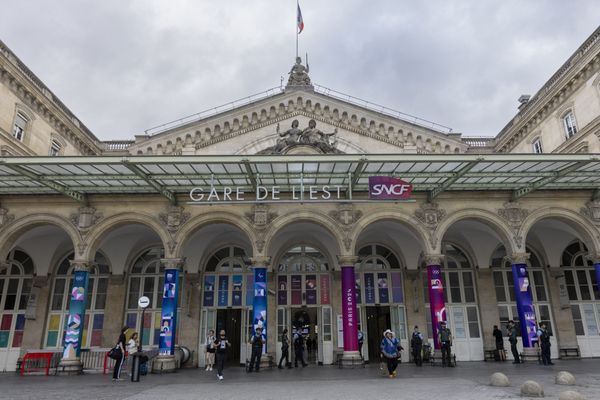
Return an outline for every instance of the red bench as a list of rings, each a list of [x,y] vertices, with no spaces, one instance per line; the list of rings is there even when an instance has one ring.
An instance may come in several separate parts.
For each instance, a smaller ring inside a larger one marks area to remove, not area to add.
[[[51,366],[51,362],[54,352],[27,352],[23,358],[21,365],[21,369],[20,374],[22,377],[26,372],[30,372],[31,369],[38,370],[45,369],[45,375],[49,375],[49,371]],[[40,360],[46,360],[45,367]],[[34,366],[32,369],[29,364],[40,364]],[[39,361],[32,361],[37,360]]]

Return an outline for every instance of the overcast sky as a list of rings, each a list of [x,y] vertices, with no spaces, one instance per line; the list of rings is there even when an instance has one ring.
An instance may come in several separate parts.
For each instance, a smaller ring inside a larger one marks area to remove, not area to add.
[[[130,139],[151,127],[278,86],[294,62],[296,0],[169,0],[157,1],[97,0],[2,0],[0,16],[0,37],[33,72],[101,139]],[[312,82],[448,126],[465,135],[496,135],[515,114],[520,94],[534,94],[598,26],[600,6],[597,1],[543,1],[471,0],[467,1],[341,0],[302,0],[300,4],[305,24],[304,32],[300,36],[300,54],[308,52]]]

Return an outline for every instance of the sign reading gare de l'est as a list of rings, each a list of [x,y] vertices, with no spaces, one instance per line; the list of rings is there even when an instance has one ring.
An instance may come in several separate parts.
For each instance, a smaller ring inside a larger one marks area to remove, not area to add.
[[[252,192],[245,191],[243,187],[237,186],[231,187],[227,186],[220,188],[212,187],[208,188],[196,187],[189,192],[190,204],[240,203],[245,202],[316,202],[339,201],[348,201],[346,195],[347,187],[339,185],[294,185],[284,194],[280,186],[257,185]],[[385,176],[371,176],[369,180],[369,200],[409,200],[414,186],[408,182],[397,178]]]

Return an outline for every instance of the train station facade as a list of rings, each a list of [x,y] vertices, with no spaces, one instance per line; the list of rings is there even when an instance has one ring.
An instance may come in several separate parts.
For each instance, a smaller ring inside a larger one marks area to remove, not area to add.
[[[247,340],[257,326],[266,328],[266,351],[276,360],[280,355],[282,331],[300,331],[314,342],[314,363],[326,364],[359,358],[357,330],[365,333],[362,355],[366,361],[378,360],[382,331],[392,328],[407,350],[411,329],[417,324],[433,346],[439,321],[446,320],[454,336],[453,351],[459,361],[483,360],[494,344],[491,327],[516,320],[520,327],[519,347],[526,353],[534,351],[536,325],[545,321],[552,334],[552,356],[600,357],[600,160],[599,34],[596,30],[538,94],[523,101],[518,115],[494,138],[466,138],[443,127],[313,85],[300,60],[293,67],[287,85],[206,114],[168,124],[128,141],[99,142],[3,43],[0,57],[2,158],[0,164],[0,280],[0,369],[10,371],[27,350],[61,351],[63,368],[73,371],[81,370],[80,351],[113,347],[124,324],[143,334],[143,346],[161,349],[156,364],[172,369],[175,343],[194,350],[194,365],[204,366],[205,337],[210,329],[226,329],[233,344],[231,362],[242,364],[247,356]],[[137,300],[144,295],[151,300],[143,315]],[[551,138],[553,128],[560,132],[563,142]],[[541,154],[541,139],[551,154]]]

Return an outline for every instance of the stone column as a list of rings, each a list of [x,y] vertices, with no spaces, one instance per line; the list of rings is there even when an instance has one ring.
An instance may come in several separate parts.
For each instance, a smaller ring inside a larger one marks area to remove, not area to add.
[[[262,328],[262,332],[263,338],[268,340],[269,336],[274,337],[277,333],[276,327],[272,324],[270,329],[268,323],[268,317],[267,313],[268,309],[267,298],[268,294],[267,279],[267,267],[270,262],[269,257],[255,257],[251,259],[254,276],[254,283],[252,326],[252,335],[255,335],[255,329],[259,327]],[[265,367],[269,365],[269,356],[267,353],[268,342],[263,347],[261,362],[261,367]],[[246,342],[249,338],[242,338]]]
[[[46,317],[48,309],[48,305],[50,294],[50,284],[49,286],[50,277],[46,276],[37,276],[33,278],[32,289],[28,300],[27,309],[25,314],[26,322],[22,341],[21,348],[26,350],[33,349],[39,349],[45,346],[43,342],[46,329]]]
[[[432,325],[432,332],[434,344],[434,348],[437,350],[441,349],[441,343],[439,342],[438,331],[441,322],[446,320],[446,313],[443,292],[443,280],[441,270],[442,261],[444,256],[440,254],[432,254],[430,255],[425,255],[425,260],[427,267],[427,286],[429,293],[430,310]]]
[[[101,345],[106,348],[114,346],[120,334],[121,329],[123,326],[124,314],[126,299],[126,287],[124,275],[111,275],[109,278],[107,289],[102,335],[102,340]]]
[[[406,279],[404,283],[405,303],[407,315],[407,331],[409,335],[409,339],[414,326],[418,326],[425,339],[423,340],[427,340],[427,323],[424,311],[424,298],[421,269],[406,269]]]
[[[63,340],[64,344],[63,356],[59,365],[59,372],[67,375],[77,374],[81,374],[83,370],[83,366],[80,359],[81,344],[83,333],[88,287],[89,269],[90,261],[86,260],[71,260],[70,262],[74,269],[74,278],[73,285],[69,294],[69,314],[67,317],[65,336]]]
[[[500,326],[500,319],[495,292],[495,288],[493,280],[492,271],[490,268],[478,268],[476,271],[476,278],[477,298],[479,309],[479,314],[481,319],[482,335],[484,345],[484,349],[495,350],[495,338],[492,333],[494,324]]]
[[[342,301],[343,334],[344,342],[344,351],[342,357],[342,365],[353,365],[362,361],[358,347],[358,331],[357,327],[358,321],[358,310],[356,306],[355,279],[355,275],[354,266],[358,259],[356,256],[339,256],[338,259],[341,271],[341,279],[342,283],[341,287]]]
[[[198,350],[200,330],[200,274],[185,274],[183,285],[181,289],[180,302],[180,306],[182,311],[180,317],[178,339],[178,344],[185,346],[193,352],[192,354],[199,354]],[[190,360],[185,367],[196,367],[194,360]]]
[[[160,288],[163,294],[162,302],[161,323],[159,342],[159,354],[154,361],[152,367],[152,372],[175,372],[176,368],[176,359],[174,353],[174,347],[177,336],[177,307],[180,300],[179,295],[180,287],[179,278],[183,265],[183,259],[178,258],[174,259],[162,259],[161,262],[165,268],[164,288]]]
[[[537,324],[530,282],[527,269],[527,262],[529,258],[529,253],[515,253],[510,256],[512,268],[513,282],[517,309],[521,331],[521,335],[523,346],[523,357],[524,361],[532,361],[537,360],[537,352],[534,346],[537,341]]]

